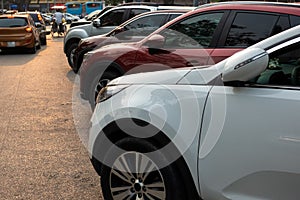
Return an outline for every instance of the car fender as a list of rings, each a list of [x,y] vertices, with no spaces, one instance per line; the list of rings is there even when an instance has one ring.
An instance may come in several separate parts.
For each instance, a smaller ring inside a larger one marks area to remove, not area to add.
[[[169,85],[155,85],[151,86],[147,85],[147,90],[143,90],[141,85],[137,86],[131,85],[122,92],[118,93],[106,101],[102,102],[96,106],[91,122],[92,125],[90,129],[88,149],[90,157],[95,157],[97,153],[93,152],[97,147],[97,139],[99,136],[101,141],[105,141],[105,145],[112,145],[109,139],[101,137],[106,134],[103,131],[107,125],[125,118],[128,119],[136,119],[123,124],[117,124],[120,129],[128,135],[135,137],[145,138],[152,137],[152,132],[147,135],[138,135],[147,132],[142,130],[147,126],[138,127],[135,121],[137,120],[145,122],[150,124],[162,133],[169,138],[171,146],[175,146],[178,150],[178,155],[172,155],[174,160],[182,156],[187,164],[198,192],[200,195],[200,190],[198,182],[198,173],[197,169],[198,151],[197,147],[199,143],[201,126],[202,126],[202,115],[206,102],[207,96],[211,86],[187,86],[185,85],[173,87]],[[169,152],[170,145],[168,144],[160,149],[163,151]],[[185,87],[194,87],[193,90],[186,90]],[[141,131],[129,131],[139,129]],[[99,161],[103,159],[96,157]],[[198,109],[200,112],[193,112]],[[102,142],[100,147],[103,148]],[[194,119],[192,121],[187,119]],[[162,95],[164,98],[160,98]],[[146,102],[152,102],[147,104]],[[155,131],[153,134],[157,134]]]
[[[89,37],[88,32],[87,34],[86,30],[82,29],[70,29],[64,38],[64,51],[66,54],[67,49],[66,47],[69,41],[73,39],[81,39]]]

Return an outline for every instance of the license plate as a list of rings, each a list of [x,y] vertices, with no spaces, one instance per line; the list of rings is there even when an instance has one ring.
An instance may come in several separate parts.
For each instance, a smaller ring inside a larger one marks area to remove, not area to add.
[[[7,42],[7,47],[15,47],[15,42]]]

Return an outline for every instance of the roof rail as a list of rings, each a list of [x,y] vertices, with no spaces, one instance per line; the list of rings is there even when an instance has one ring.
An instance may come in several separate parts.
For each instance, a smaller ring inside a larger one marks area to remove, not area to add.
[[[138,5],[154,6],[159,6],[159,4],[151,2],[128,2],[130,3],[125,3],[117,5],[118,7],[123,6]]]
[[[213,6],[222,5],[261,5],[274,6],[278,6],[295,7],[300,7],[300,4],[293,3],[277,2],[273,2],[255,1],[227,1],[225,2],[209,3],[198,6],[197,9]]]

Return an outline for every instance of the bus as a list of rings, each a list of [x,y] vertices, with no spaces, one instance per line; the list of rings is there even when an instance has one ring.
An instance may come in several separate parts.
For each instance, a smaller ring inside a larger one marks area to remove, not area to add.
[[[103,7],[103,2],[97,1],[99,2],[85,2],[83,6],[85,10],[84,11],[84,15],[90,14],[92,12],[96,10],[102,10],[104,6]]]
[[[68,2],[65,4],[66,8],[66,12],[71,14],[74,15],[78,16],[82,16],[83,10],[83,4],[80,2]]]

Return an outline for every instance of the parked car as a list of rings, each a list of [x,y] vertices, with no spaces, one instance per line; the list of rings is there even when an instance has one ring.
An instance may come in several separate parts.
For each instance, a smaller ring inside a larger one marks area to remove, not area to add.
[[[50,24],[52,21],[52,17],[44,13],[41,13],[41,17],[42,16],[46,26],[50,25]]]
[[[9,51],[14,51],[17,49],[25,50],[31,53],[35,53],[41,46],[39,35],[39,31],[38,31],[34,22],[30,15],[18,15],[4,14],[0,16],[0,52]]]
[[[105,12],[110,9],[114,7],[115,6],[106,6],[104,9],[100,10],[93,11],[93,12],[87,15],[83,18],[75,22],[72,22],[70,26],[70,28],[74,27],[75,26],[87,24],[90,24],[92,21],[100,16]]]
[[[134,73],[142,71],[150,71],[168,68],[188,67],[193,66],[211,64],[217,63],[239,51],[268,37],[296,25],[300,24],[300,6],[281,3],[253,2],[227,2],[204,5],[193,11],[187,13],[166,24],[150,35],[141,41],[136,43],[112,44],[87,53],[83,62],[80,68],[80,88],[83,98],[89,101],[93,109],[95,103],[95,99],[103,84],[108,81],[127,73]]]
[[[41,45],[46,45],[47,43],[47,41],[46,36],[50,34],[50,31],[47,31],[46,26],[46,25],[40,12],[32,11],[28,11],[26,12],[20,12],[17,14],[27,14],[31,15],[31,16],[33,19],[40,33],[40,37]]]
[[[77,73],[82,63],[84,54],[96,48],[100,48],[102,46],[114,43],[129,42],[137,41],[141,40],[148,35],[153,32],[158,28],[168,22],[188,11],[189,10],[163,10],[161,11],[154,11],[141,14],[125,22],[110,32],[102,35],[85,38],[80,41],[78,47],[71,52],[70,57],[73,62],[71,63],[71,67],[75,73]]]
[[[77,16],[73,15],[69,13],[64,13],[66,22],[68,23],[66,24],[72,24],[70,23],[75,22],[79,20],[80,18]]]
[[[136,74],[120,77],[112,81],[101,92],[91,121],[92,125],[89,136],[89,151],[93,166],[101,177],[101,183],[104,199],[170,199],[174,200],[191,199],[207,199],[211,200],[228,199],[296,199],[300,196],[300,161],[299,156],[300,126],[297,122],[300,117],[300,66],[299,62],[300,48],[300,25],[254,45],[213,66],[186,68]]]
[[[69,65],[72,65],[72,61],[70,57],[71,52],[77,47],[80,40],[87,37],[104,34],[109,32],[124,22],[131,18],[135,16],[146,12],[158,10],[160,8],[156,6],[136,5],[132,5],[130,6],[120,6],[112,8],[107,11],[100,16],[91,23],[86,25],[82,25],[70,28],[66,35],[64,39],[64,52],[68,59]]]

